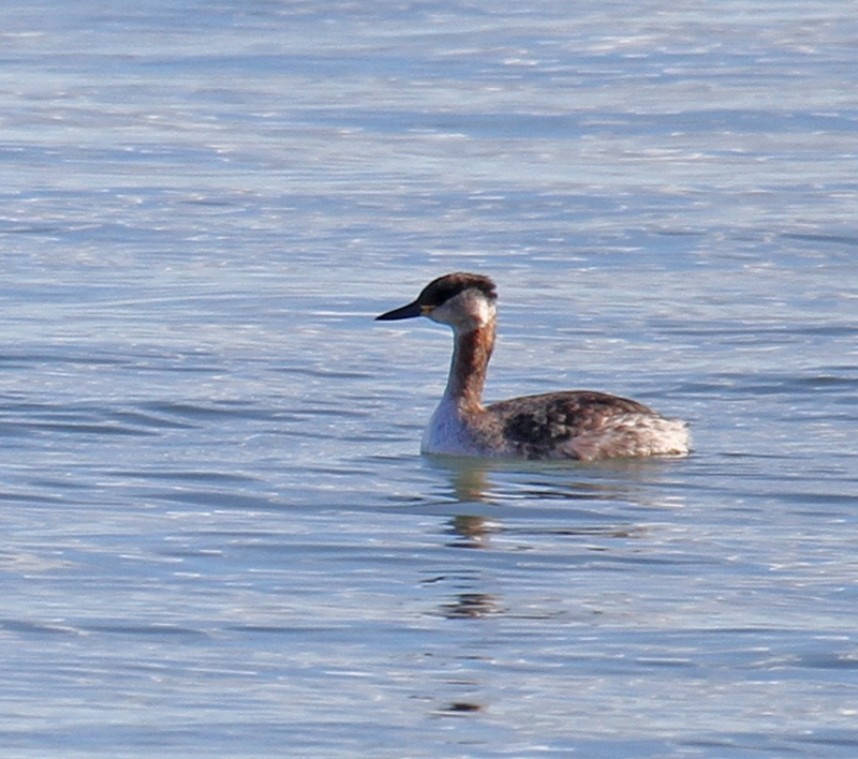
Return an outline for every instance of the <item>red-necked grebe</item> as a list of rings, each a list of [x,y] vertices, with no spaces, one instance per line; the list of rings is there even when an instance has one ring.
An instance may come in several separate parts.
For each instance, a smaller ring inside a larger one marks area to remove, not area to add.
[[[493,281],[484,275],[459,272],[443,276],[429,283],[412,303],[377,316],[378,320],[387,321],[423,316],[452,328],[455,340],[453,356],[445,392],[424,433],[421,449],[423,453],[484,457],[516,457],[530,459],[573,459],[589,461],[617,457],[671,456],[686,455],[690,449],[687,425],[679,420],[666,418],[639,402],[604,393],[591,391],[562,391],[516,398],[483,406],[482,397],[487,369],[495,341],[497,293]]]

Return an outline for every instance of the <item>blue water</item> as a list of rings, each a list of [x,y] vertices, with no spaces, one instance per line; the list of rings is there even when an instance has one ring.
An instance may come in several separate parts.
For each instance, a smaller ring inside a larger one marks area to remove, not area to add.
[[[4,538],[0,553],[0,745],[4,757],[531,757],[853,757],[858,755],[858,558],[858,97],[858,16],[852,2],[712,2],[547,2],[509,9],[487,2],[44,2],[0,8],[0,304],[0,516]],[[372,316],[409,300],[431,278],[457,268],[490,273],[500,285],[501,320],[488,397],[580,387],[626,394],[692,422],[696,449],[688,460],[556,465],[438,461],[418,456],[419,437],[444,383],[451,337],[431,323],[373,324]]]

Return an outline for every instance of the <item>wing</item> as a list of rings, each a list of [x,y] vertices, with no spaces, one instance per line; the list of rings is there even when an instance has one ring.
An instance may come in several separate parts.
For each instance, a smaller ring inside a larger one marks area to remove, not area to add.
[[[515,454],[529,458],[591,458],[574,442],[576,438],[582,441],[598,437],[601,430],[605,431],[633,416],[659,417],[653,410],[638,402],[604,393],[588,391],[569,391],[522,397],[496,403],[487,407],[486,411],[501,429],[503,438],[515,449]]]

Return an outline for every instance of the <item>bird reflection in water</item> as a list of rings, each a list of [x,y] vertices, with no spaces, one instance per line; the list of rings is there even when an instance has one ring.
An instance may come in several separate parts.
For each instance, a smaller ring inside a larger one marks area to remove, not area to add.
[[[449,704],[444,708],[438,711],[439,716],[464,716],[469,715],[483,711],[484,707],[481,703],[462,701],[456,701]]]
[[[671,503],[658,486],[663,469],[650,459],[647,464],[622,461],[583,466],[579,469],[544,464],[512,463],[489,460],[435,457],[422,461],[436,472],[436,504],[446,504],[445,545],[450,548],[479,549],[490,551],[539,550],[544,541],[573,540],[576,552],[608,551],[615,540],[628,541],[647,536],[649,526],[619,517],[613,503],[633,503],[642,508],[681,508],[681,499]],[[504,586],[492,573],[483,571],[483,559],[478,553],[469,560],[460,553],[445,572],[422,581],[437,587],[441,596],[434,599],[431,613],[473,630],[495,629],[495,622],[511,616],[517,620],[563,618],[589,623],[600,610],[555,603],[553,592],[522,607],[520,599],[493,592]],[[433,714],[438,718],[477,719],[491,709],[490,699],[484,699],[487,688],[482,662],[494,661],[480,645],[471,645],[455,657],[456,678],[443,680],[443,694],[434,700]]]
[[[457,537],[453,540],[447,543],[447,547],[466,548],[489,548],[491,534],[499,533],[502,529],[498,522],[482,516],[472,515],[457,515],[448,521],[448,531]]]
[[[470,592],[459,593],[451,602],[440,605],[441,612],[447,619],[460,619],[465,618],[472,619],[485,617],[491,615],[503,613],[505,610],[496,595],[488,593]]]

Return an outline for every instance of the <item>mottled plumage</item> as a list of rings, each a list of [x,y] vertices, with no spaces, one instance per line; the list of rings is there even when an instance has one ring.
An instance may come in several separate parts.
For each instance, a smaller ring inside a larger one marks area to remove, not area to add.
[[[415,301],[376,318],[383,321],[423,316],[452,327],[455,335],[454,352],[446,390],[424,433],[422,449],[425,453],[494,457],[594,460],[615,457],[687,454],[689,447],[688,427],[679,420],[665,418],[641,403],[601,392],[585,391],[567,391],[520,397],[483,406],[482,397],[487,368],[494,345],[496,317],[496,290],[493,281],[485,276],[460,272],[440,277],[426,286]]]

